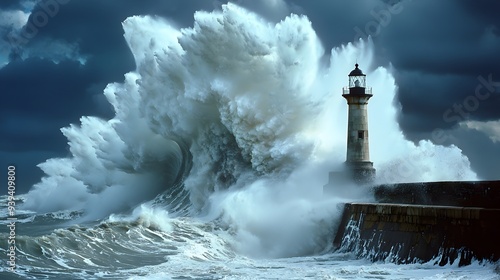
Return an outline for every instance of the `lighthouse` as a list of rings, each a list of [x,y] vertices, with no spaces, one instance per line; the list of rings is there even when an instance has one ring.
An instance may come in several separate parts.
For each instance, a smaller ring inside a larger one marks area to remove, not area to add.
[[[368,115],[367,110],[368,100],[372,97],[371,88],[366,86],[366,76],[358,66],[356,62],[355,69],[348,74],[349,82],[348,87],[344,87],[342,96],[347,100],[348,108],[347,148],[346,163],[347,170],[356,182],[365,183],[372,181],[375,175],[375,170],[373,167],[373,162],[370,161],[369,150]]]

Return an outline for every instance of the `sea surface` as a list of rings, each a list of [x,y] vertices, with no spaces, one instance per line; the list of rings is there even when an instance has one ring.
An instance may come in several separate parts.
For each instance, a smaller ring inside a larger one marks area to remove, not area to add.
[[[231,232],[217,221],[206,221],[202,218],[184,217],[171,217],[163,209],[150,205],[143,205],[137,212],[119,216],[114,215],[99,221],[73,224],[80,217],[80,213],[64,211],[41,214],[37,214],[26,211],[19,211],[16,216],[16,266],[15,273],[10,272],[6,257],[8,246],[7,213],[3,210],[1,218],[0,249],[2,256],[2,266],[0,270],[0,279],[451,279],[500,279],[498,264],[475,262],[471,265],[462,267],[456,265],[438,266],[434,262],[399,265],[388,262],[372,263],[348,253],[336,253],[330,247],[316,254],[304,256],[283,258],[254,258],[237,253],[231,245],[234,237]],[[5,204],[7,199],[4,195],[0,201]]]

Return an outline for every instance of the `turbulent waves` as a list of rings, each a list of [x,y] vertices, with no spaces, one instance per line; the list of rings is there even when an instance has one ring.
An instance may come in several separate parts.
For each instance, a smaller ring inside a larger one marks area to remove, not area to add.
[[[171,218],[163,209],[141,204],[131,215],[113,215],[104,221],[83,225],[76,225],[53,230],[49,233],[35,236],[20,233],[17,237],[17,273],[13,274],[1,268],[0,279],[171,279],[345,279],[485,279],[494,280],[498,279],[494,265],[475,263],[467,267],[447,266],[443,267],[435,266],[432,262],[425,264],[411,264],[400,266],[390,263],[372,263],[364,259],[357,259],[354,255],[342,253],[325,253],[308,256],[273,259],[251,259],[238,254],[228,240],[232,232],[216,221],[204,222],[187,217]],[[60,213],[54,216],[33,216],[32,220],[44,219],[44,223],[51,224],[67,221],[75,213]],[[5,232],[0,234],[0,253],[5,254],[6,243]],[[20,230],[26,227],[28,222],[19,225]]]
[[[174,264],[186,261],[224,261],[234,257],[234,253],[229,244],[218,236],[219,227],[213,223],[201,223],[185,218],[171,219],[167,212],[149,205],[142,205],[129,215],[113,215],[107,220],[97,223],[71,226],[53,230],[49,233],[37,236],[27,235],[22,235],[26,228],[19,232],[16,238],[18,274],[31,279],[65,279],[120,278],[127,275],[126,271],[170,262]],[[70,218],[70,216],[62,217],[33,215],[32,220],[39,226],[61,223]],[[2,236],[1,241],[2,255],[7,247],[6,238]],[[136,272],[131,275],[141,274]]]
[[[179,30],[163,19],[147,16],[132,16],[123,22],[124,36],[135,59],[137,70],[125,74],[123,83],[109,84],[103,92],[114,109],[115,117],[109,120],[83,116],[78,124],[61,129],[69,144],[71,157],[50,159],[39,165],[46,175],[23,198],[19,206],[19,272],[30,278],[50,278],[60,274],[62,278],[119,278],[124,275],[166,278],[171,276],[210,279],[255,275],[263,279],[278,276],[292,280],[296,276],[287,272],[290,268],[300,275],[298,279],[328,277],[321,267],[325,263],[335,266],[346,257],[334,254],[330,263],[318,255],[327,253],[340,212],[339,203],[367,196],[362,190],[327,197],[321,193],[328,173],[341,165],[345,157],[346,106],[340,92],[357,58],[375,91],[370,106],[370,134],[372,157],[381,182],[476,179],[468,160],[457,147],[437,146],[426,140],[416,144],[405,139],[397,123],[397,107],[393,105],[397,87],[390,70],[372,65],[373,46],[370,40],[351,43],[326,53],[306,16],[290,15],[275,25],[233,4],[227,4],[220,11],[196,13],[193,27]],[[259,261],[248,257],[270,259],[274,261]],[[352,186],[339,186],[350,190]]]

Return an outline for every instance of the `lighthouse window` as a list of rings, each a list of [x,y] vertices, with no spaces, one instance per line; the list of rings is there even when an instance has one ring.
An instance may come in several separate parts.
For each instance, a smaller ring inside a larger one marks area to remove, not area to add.
[[[364,130],[359,130],[358,133],[358,139],[363,139],[364,137]]]

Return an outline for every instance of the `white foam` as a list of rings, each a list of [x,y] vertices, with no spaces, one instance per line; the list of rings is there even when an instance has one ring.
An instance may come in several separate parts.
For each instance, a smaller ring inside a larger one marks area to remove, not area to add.
[[[170,220],[168,212],[166,210],[157,208],[148,203],[149,204],[142,204],[136,208],[134,210],[131,215],[124,215],[114,214],[109,217],[107,222],[136,222],[143,226],[147,228],[152,227],[156,228],[163,231],[168,232],[172,230],[172,226]]]

